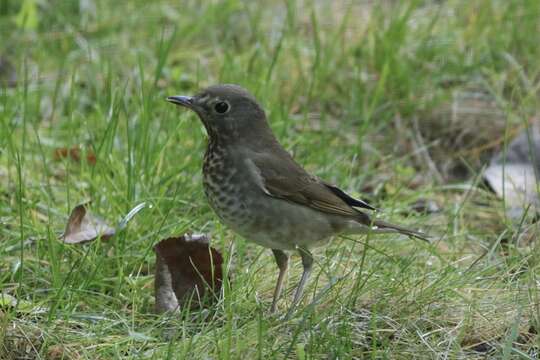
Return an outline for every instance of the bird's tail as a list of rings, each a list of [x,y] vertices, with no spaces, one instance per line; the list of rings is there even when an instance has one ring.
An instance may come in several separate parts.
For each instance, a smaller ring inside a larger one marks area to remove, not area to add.
[[[429,235],[397,225],[380,220],[374,220],[372,224],[378,228],[378,229],[394,231],[396,232],[428,242],[430,242]]]

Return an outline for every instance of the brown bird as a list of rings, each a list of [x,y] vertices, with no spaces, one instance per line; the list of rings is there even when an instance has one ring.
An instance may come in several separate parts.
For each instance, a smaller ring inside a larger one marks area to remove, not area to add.
[[[359,209],[376,210],[367,203],[353,198],[337,187],[307,173],[278,142],[269,125],[264,111],[253,96],[239,85],[212,85],[194,96],[171,96],[166,99],[170,102],[191,109],[199,116],[207,131],[209,139],[203,166],[203,186],[210,205],[223,223],[248,240],[272,250],[279,269],[279,273],[270,311],[275,311],[288,265],[288,256],[285,250],[297,250],[302,258],[303,273],[295,293],[291,310],[297,305],[301,298],[312,268],[313,260],[310,248],[325,244],[333,235],[367,233],[398,233],[424,240],[428,237],[419,232],[373,218]]]

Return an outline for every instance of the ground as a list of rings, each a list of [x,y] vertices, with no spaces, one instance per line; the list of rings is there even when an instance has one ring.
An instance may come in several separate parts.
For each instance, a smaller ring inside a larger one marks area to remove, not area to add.
[[[538,109],[540,4],[537,0],[361,1],[197,1],[2,0],[0,8],[0,284],[0,358],[102,359],[109,358],[246,358],[537,358],[539,349],[538,244],[534,226],[508,218],[503,203],[483,185],[480,173],[489,156],[529,123]],[[166,95],[192,94],[202,87],[217,83],[237,83],[251,90],[266,109],[277,137],[309,171],[382,209],[380,217],[428,232],[435,238],[431,245],[394,235],[338,238],[315,252],[315,270],[303,304],[292,320],[282,320],[301,272],[300,259],[295,255],[278,315],[268,313],[277,272],[271,252],[247,242],[219,224],[203,197],[200,171],[205,144],[204,130],[194,115],[165,102]],[[226,278],[221,299],[209,308],[169,316],[155,314],[153,293],[154,245],[161,239],[189,231],[212,233],[212,245],[224,254]],[[73,206],[90,199],[93,212],[114,224],[138,203],[148,204],[115,237],[82,245],[67,245],[58,240]]]

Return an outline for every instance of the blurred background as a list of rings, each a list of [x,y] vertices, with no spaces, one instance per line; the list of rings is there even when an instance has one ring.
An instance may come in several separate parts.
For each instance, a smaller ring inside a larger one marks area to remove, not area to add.
[[[410,128],[411,118],[415,118],[427,144],[440,157],[442,176],[463,175],[467,170],[464,161],[476,166],[475,161],[498,143],[510,120],[512,125],[521,126],[536,112],[537,38],[539,5],[534,1],[514,2],[492,1],[337,1],[268,1],[252,4],[236,1],[211,1],[204,4],[192,1],[137,1],[1,0],[0,7],[2,40],[0,45],[2,81],[11,87],[24,85],[33,94],[28,101],[39,110],[42,125],[56,136],[65,136],[67,126],[60,115],[69,112],[72,124],[91,121],[95,107],[105,106],[112,96],[127,105],[145,98],[147,110],[145,114],[155,119],[151,127],[164,126],[155,112],[163,109],[153,101],[171,93],[191,93],[208,84],[234,82],[250,88],[272,113],[272,120],[277,131],[290,130],[289,118],[298,117],[292,125],[325,130],[334,139],[337,134],[359,143],[358,151],[369,151],[370,144],[379,148],[381,137],[385,145],[407,147],[407,134],[395,137],[396,114],[406,128]],[[377,135],[368,142],[364,137],[367,131]],[[88,131],[79,136],[92,136]]]

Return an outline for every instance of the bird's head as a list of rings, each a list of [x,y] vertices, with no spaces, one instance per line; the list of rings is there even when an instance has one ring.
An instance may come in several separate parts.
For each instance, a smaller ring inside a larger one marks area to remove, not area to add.
[[[210,137],[215,140],[222,140],[247,141],[266,136],[271,133],[267,123],[265,113],[254,97],[245,89],[237,85],[227,84],[210,86],[193,96],[170,96],[166,98],[168,102],[185,107],[194,111],[199,117],[203,123]]]

